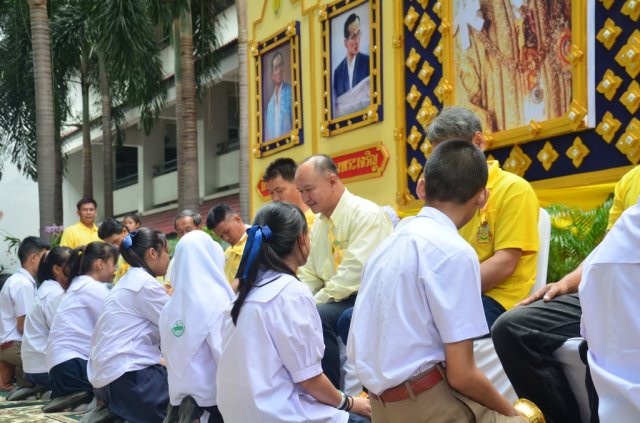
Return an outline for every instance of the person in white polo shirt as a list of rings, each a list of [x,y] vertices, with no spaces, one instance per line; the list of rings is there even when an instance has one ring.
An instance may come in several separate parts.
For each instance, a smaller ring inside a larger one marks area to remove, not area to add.
[[[42,387],[46,390],[50,389],[45,353],[50,329],[61,297],[67,285],[68,279],[64,274],[63,268],[70,255],[71,249],[67,247],[53,247],[41,261],[38,270],[37,277],[40,284],[36,296],[35,303],[31,311],[27,314],[22,346],[22,353],[23,365],[26,378],[35,385]]]
[[[471,143],[460,141],[447,141],[435,148],[425,165],[426,197],[425,206],[415,218],[380,244],[371,256],[364,270],[360,290],[355,305],[347,349],[349,359],[354,362],[356,375],[370,393],[373,422],[380,423],[420,422],[526,422],[506,399],[500,395],[476,365],[473,356],[473,339],[485,335],[488,331],[481,300],[479,261],[473,249],[457,232],[486,202],[488,193],[486,189],[488,174],[485,157],[479,149]]]
[[[13,388],[11,381],[15,375],[18,386],[29,386],[33,385],[24,376],[21,354],[21,345],[26,315],[31,309],[35,300],[36,290],[35,276],[42,256],[51,246],[38,237],[28,236],[18,246],[18,256],[22,267],[6,281],[0,292],[0,364],[3,368],[1,373],[3,377],[1,389],[7,391]]]
[[[109,294],[99,314],[92,338],[88,364],[88,377],[95,390],[96,397],[105,404],[111,413],[128,422],[161,422],[165,416],[169,398],[168,394],[167,371],[161,364],[159,321],[160,314],[169,298],[164,288],[158,283],[156,278],[165,275],[169,264],[168,244],[163,234],[150,228],[142,228],[125,236],[120,246],[120,251],[124,259],[131,267]]]

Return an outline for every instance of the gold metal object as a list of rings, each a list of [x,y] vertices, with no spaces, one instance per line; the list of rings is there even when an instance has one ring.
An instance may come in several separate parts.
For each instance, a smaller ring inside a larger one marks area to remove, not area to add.
[[[532,402],[523,398],[519,398],[514,404],[514,408],[519,412],[531,423],[546,423],[544,416],[539,408]]]

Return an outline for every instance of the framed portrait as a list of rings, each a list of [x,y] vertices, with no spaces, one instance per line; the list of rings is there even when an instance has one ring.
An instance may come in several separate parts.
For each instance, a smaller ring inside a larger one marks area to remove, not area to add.
[[[299,40],[299,22],[296,21],[264,40],[253,46],[252,51],[254,58],[256,73],[256,109],[257,127],[254,153],[255,157],[263,157],[303,143],[302,119],[301,84]]]
[[[589,113],[587,87],[588,74],[586,24],[586,0],[451,0],[443,3],[447,9],[442,19],[452,23],[450,32],[443,34],[445,51],[443,67],[445,83],[435,89],[446,98],[444,103],[467,107],[478,115],[490,140],[490,147],[494,148],[572,132],[593,124]]]
[[[320,129],[322,136],[329,136],[383,120],[382,99],[382,78],[380,67],[382,55],[381,42],[381,17],[379,0],[341,0],[329,4],[321,10],[320,17],[322,25],[323,105],[323,117]]]

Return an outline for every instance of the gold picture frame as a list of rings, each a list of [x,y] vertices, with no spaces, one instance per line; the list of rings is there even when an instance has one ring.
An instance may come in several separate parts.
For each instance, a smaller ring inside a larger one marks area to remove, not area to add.
[[[254,157],[265,157],[295,146],[303,144],[302,115],[302,86],[301,81],[299,21],[292,21],[284,28],[261,41],[252,43],[250,53],[253,59],[255,70],[255,98],[256,132],[253,151]]]
[[[527,124],[494,132],[485,130],[488,143],[488,150],[566,134],[578,131],[587,128],[587,119],[589,111],[588,82],[588,50],[587,37],[588,33],[587,16],[587,0],[571,0],[570,5],[571,9],[570,14],[571,29],[570,43],[566,45],[566,58],[571,70],[571,96],[567,106],[567,110],[560,116],[544,120],[530,120]],[[454,10],[454,0],[436,2],[439,6],[442,19],[438,29],[442,36],[441,42],[433,49],[436,57],[442,58],[443,75],[436,88],[436,94],[443,99],[443,106],[455,105],[456,91],[459,87],[456,80]],[[549,4],[559,4],[557,1]]]
[[[322,120],[320,124],[320,135],[328,137],[383,120],[381,64],[382,60],[381,25],[381,10],[380,0],[338,0],[320,8],[319,14],[322,30],[322,74],[323,78],[322,103]]]

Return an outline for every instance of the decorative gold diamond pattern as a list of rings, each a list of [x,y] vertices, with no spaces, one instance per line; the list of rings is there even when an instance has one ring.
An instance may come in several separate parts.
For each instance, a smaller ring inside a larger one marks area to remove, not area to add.
[[[636,77],[640,71],[640,30],[635,30],[629,38],[626,44],[621,47],[616,56],[615,59],[625,70],[632,78]]]
[[[425,139],[425,140],[420,147],[420,150],[423,154],[426,160],[428,158],[433,150],[433,146],[432,145],[428,139]]]
[[[575,131],[581,127],[585,124],[584,119],[587,113],[587,109],[575,100],[571,104],[569,110],[566,117],[570,120],[570,124],[571,128]]]
[[[597,91],[603,94],[608,100],[612,100],[615,95],[618,88],[622,82],[622,79],[614,74],[614,73],[611,69],[607,69],[604,75],[602,80],[597,87]]]
[[[416,69],[418,64],[421,59],[421,57],[419,53],[414,49],[416,48],[412,48],[405,62],[406,66],[412,71],[410,72],[415,72]]]
[[[640,105],[640,85],[637,81],[632,81],[628,88],[626,92],[621,95],[620,101],[627,109],[631,114],[635,114],[638,109]]]
[[[452,92],[452,88],[448,81],[443,76],[439,82],[434,91],[439,102],[443,104]]]
[[[580,137],[576,137],[572,145],[566,152],[567,157],[572,160],[574,167],[579,168],[581,165],[585,157],[590,154],[590,150],[587,147],[582,141]]]
[[[530,157],[522,151],[523,150],[517,145],[512,148],[509,156],[503,165],[503,169],[513,173],[519,176],[523,176],[524,174],[530,166],[532,161]]]
[[[416,116],[416,120],[420,123],[424,130],[426,130],[428,126],[438,113],[438,109],[433,105],[429,97],[425,96],[422,104]]]
[[[418,72],[418,77],[423,83],[426,87],[429,83],[431,78],[435,70],[428,62],[429,61],[425,60],[419,73]]]
[[[602,137],[607,143],[611,143],[615,134],[621,126],[621,122],[613,117],[611,112],[606,112],[603,117],[602,121],[598,125],[595,132],[602,136]]]
[[[559,155],[552,145],[548,140],[542,149],[537,153],[537,158],[541,163],[546,171],[549,171],[554,162],[558,159]]]
[[[414,34],[415,38],[419,41],[423,48],[426,48],[430,41],[432,36],[436,29],[436,25],[434,21],[430,17],[427,13],[423,13],[419,24]]]
[[[406,98],[407,102],[411,105],[412,109],[415,109],[418,102],[422,95],[421,93],[415,85],[412,85],[412,86],[409,93],[407,94]]]
[[[422,134],[418,129],[416,126],[412,126],[409,136],[407,138],[407,143],[411,146],[414,151],[417,149],[419,143],[422,138]]]
[[[422,166],[416,159],[417,158],[412,158],[411,162],[407,169],[407,172],[415,184],[421,173],[423,167]]]
[[[618,27],[612,19],[607,18],[603,27],[598,33],[596,37],[606,48],[610,50],[615,43],[615,42],[622,31],[622,28]]]
[[[623,6],[621,10],[622,14],[630,17],[634,21],[638,21],[640,14],[640,1],[636,0],[627,0]]]
[[[609,10],[614,2],[616,0],[599,0],[603,5],[605,8],[605,9]]]
[[[413,31],[416,24],[420,16],[413,6],[411,6],[406,14],[404,19],[404,23],[408,29],[409,31]]]
[[[627,126],[625,131],[616,144],[616,148],[628,157],[627,158],[634,164],[637,164],[640,159],[640,122],[637,118],[633,118]]]

